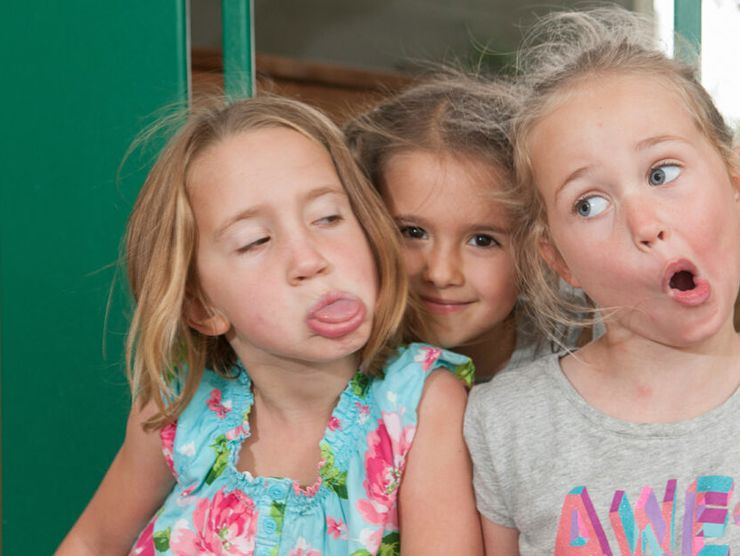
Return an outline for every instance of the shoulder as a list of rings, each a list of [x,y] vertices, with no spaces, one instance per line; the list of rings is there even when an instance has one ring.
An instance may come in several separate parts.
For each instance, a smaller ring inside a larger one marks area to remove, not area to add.
[[[224,450],[225,443],[229,440],[242,440],[248,431],[247,415],[253,399],[248,375],[241,368],[235,367],[232,378],[225,376],[208,369],[205,370],[190,401],[178,418],[173,430],[169,431],[165,451],[170,454],[174,474],[182,484],[191,482],[208,470],[217,456]]]
[[[234,367],[227,376],[205,368],[191,399],[185,409],[180,419],[186,418],[191,414],[198,414],[209,410],[216,413],[216,417],[222,417],[223,412],[227,413],[244,405],[249,389],[249,376],[239,367]],[[220,410],[216,409],[220,406]]]
[[[467,390],[463,382],[450,372],[442,369],[438,369],[431,372],[429,377],[425,382],[419,407],[420,417],[431,413],[444,414],[446,420],[455,415],[462,417],[468,398]]]
[[[374,379],[370,389],[372,396],[384,411],[388,405],[395,407],[400,404],[410,409],[416,409],[428,384],[432,391],[431,395],[441,395],[445,391],[454,391],[457,382],[468,385],[472,379],[473,371],[472,362],[466,357],[428,344],[414,343],[400,348],[385,364],[381,377]]]
[[[471,360],[467,357],[457,353],[424,343],[412,343],[398,349],[395,355],[388,360],[383,368],[384,380],[426,380],[434,369],[445,369],[469,386],[472,382],[474,368]]]

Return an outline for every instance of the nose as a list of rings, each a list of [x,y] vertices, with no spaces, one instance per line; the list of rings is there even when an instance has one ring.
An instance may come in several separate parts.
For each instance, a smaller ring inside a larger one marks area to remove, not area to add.
[[[422,276],[424,280],[438,288],[444,288],[452,286],[458,286],[464,284],[464,275],[462,269],[462,263],[454,248],[441,245],[433,245],[428,252],[424,262]]]
[[[633,239],[634,244],[642,251],[649,251],[661,242],[666,241],[669,237],[669,227],[661,209],[654,199],[647,197],[637,196],[627,200],[624,204],[626,215],[627,224]]]
[[[288,277],[289,282],[293,285],[298,285],[316,276],[321,275],[327,272],[329,268],[329,263],[322,253],[320,248],[315,242],[308,238],[293,240],[288,247],[289,252]]]

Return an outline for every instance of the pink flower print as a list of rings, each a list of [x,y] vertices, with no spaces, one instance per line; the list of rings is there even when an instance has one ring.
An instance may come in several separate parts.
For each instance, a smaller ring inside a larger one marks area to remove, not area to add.
[[[359,402],[354,402],[359,411],[359,416],[358,420],[360,424],[364,424],[367,420],[370,414],[370,410],[368,406]]]
[[[147,526],[142,532],[131,550],[128,556],[156,556],[156,555],[153,537],[156,518],[151,520]]]
[[[160,435],[163,454],[168,467],[175,478],[178,478],[174,468],[174,461],[173,457],[175,437],[176,433],[177,423],[175,422],[164,426],[160,431]]]
[[[213,389],[211,393],[210,397],[207,403],[208,407],[211,411],[215,412],[219,419],[223,419],[231,410],[230,403],[222,404],[221,400],[222,396],[221,391],[217,389]]]
[[[338,538],[347,539],[347,527],[341,518],[336,520],[331,517],[327,517],[327,530],[329,535],[335,539],[340,539]]]
[[[377,528],[373,529],[369,528],[365,528],[360,531],[359,540],[366,550],[372,554],[378,553],[383,537],[383,528]]]
[[[415,425],[402,426],[400,415],[396,413],[384,413],[377,429],[368,433],[368,448],[365,459],[366,478],[363,484],[368,498],[357,501],[357,507],[367,521],[372,524],[384,525],[386,529],[398,529],[396,499],[406,454],[410,448],[415,432]]]
[[[196,483],[192,485],[183,490],[180,495],[182,497],[186,497],[188,496],[197,488],[198,484]]]
[[[296,545],[289,553],[289,556],[322,556],[321,552],[310,547],[307,541],[302,537],[297,540]]]
[[[438,348],[428,347],[422,347],[416,355],[414,359],[416,362],[420,362],[424,371],[428,372],[435,364],[442,352],[442,350]]]
[[[293,490],[296,495],[301,495],[310,497],[316,495],[321,486],[323,481],[321,477],[319,477],[316,482],[312,485],[306,487],[302,487],[297,481],[293,481]]]
[[[332,416],[329,421],[328,426],[329,430],[334,431],[335,431],[341,428],[341,424],[340,420],[336,417]]]
[[[248,423],[244,423],[226,432],[225,436],[227,440],[235,440],[235,439],[247,436],[249,432],[249,427]]]
[[[245,494],[238,490],[227,493],[220,489],[211,501],[205,497],[199,501],[193,513],[192,521],[196,531],[191,531],[184,522],[176,524],[170,538],[170,547],[173,554],[185,556],[207,554],[244,556],[251,555],[255,548],[255,537],[257,521],[257,514],[254,502]]]

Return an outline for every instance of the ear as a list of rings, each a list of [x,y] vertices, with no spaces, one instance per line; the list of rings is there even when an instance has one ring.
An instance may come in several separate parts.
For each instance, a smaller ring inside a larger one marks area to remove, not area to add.
[[[580,284],[571,273],[566,263],[557,249],[548,239],[542,239],[539,244],[539,252],[550,268],[558,274],[562,279],[575,288],[581,288]]]
[[[229,331],[231,327],[230,323],[227,318],[214,309],[205,306],[205,303],[200,298],[189,298],[185,303],[184,314],[188,325],[202,334],[209,336],[217,336],[222,335]]]

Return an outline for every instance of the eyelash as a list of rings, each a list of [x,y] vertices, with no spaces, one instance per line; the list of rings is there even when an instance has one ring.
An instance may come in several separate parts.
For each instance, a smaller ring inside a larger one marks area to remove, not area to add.
[[[237,249],[237,253],[242,254],[250,251],[266,243],[270,240],[270,236],[266,236]]]
[[[487,245],[474,245],[475,247],[484,248],[492,248],[501,246],[500,242],[496,240],[493,236],[486,234],[474,234],[470,239],[473,240],[479,238],[484,238],[491,243]]]
[[[666,160],[667,161],[662,161],[652,166],[649,171],[647,179],[649,184],[654,187],[671,183],[679,177],[683,171],[683,166],[674,161]],[[668,180],[661,183],[653,183],[649,180],[653,179],[653,174],[659,170],[663,172],[663,178]],[[678,169],[678,173],[674,175],[666,175],[665,168],[674,168]]]
[[[248,244],[237,249],[237,253],[241,254],[246,253],[268,242],[271,238],[267,235],[266,237],[260,238]],[[314,221],[315,224],[321,224],[322,222],[329,226],[337,224],[343,220],[342,216],[338,214],[333,214],[328,216],[320,218]]]
[[[418,226],[410,225],[400,225],[399,230],[401,234],[404,238],[412,239],[416,240],[423,239],[423,236],[426,236],[426,231],[422,228]],[[421,235],[414,235],[415,233]]]
[[[343,219],[342,215],[338,214],[333,214],[317,219],[314,223],[321,223],[323,222],[329,225],[335,224],[341,222]]]
[[[402,237],[413,240],[421,240],[426,238],[427,234],[423,228],[413,225],[400,225],[399,228]],[[479,234],[473,234],[466,244],[470,244],[470,241],[479,238],[486,238],[484,239],[491,242],[487,245],[474,245],[474,247],[485,249],[487,249],[501,246],[500,242],[490,235],[481,233]]]

